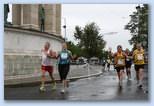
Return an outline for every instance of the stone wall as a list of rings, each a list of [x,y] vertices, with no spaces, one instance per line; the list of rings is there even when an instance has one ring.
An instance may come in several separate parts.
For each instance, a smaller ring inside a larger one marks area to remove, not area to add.
[[[63,39],[59,37],[57,37],[53,35],[48,34],[35,31],[31,31],[23,29],[11,27],[7,27],[4,31],[4,70],[5,78],[9,76],[28,75],[32,75],[41,73],[41,50],[43,47],[45,42],[48,41],[50,42],[51,46],[52,49],[57,52],[61,50],[61,44],[63,41]],[[53,60],[55,64],[53,65],[56,65],[56,60]]]

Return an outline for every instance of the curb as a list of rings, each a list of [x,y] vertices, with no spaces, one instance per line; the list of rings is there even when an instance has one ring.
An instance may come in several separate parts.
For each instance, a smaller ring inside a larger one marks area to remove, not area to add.
[[[22,83],[14,84],[10,85],[12,84],[6,85],[3,86],[5,87],[20,87],[18,86],[22,87],[25,87],[32,86],[30,87],[40,85],[41,81],[34,81],[36,82],[32,82]],[[68,79],[70,82],[73,81],[80,79],[82,79],[92,77],[99,76],[105,72],[100,71],[102,72],[99,72],[95,74],[87,75],[83,76],[75,77],[68,78]],[[46,84],[51,83],[51,80],[50,82],[49,80],[45,82]],[[60,80],[58,79],[55,80],[57,81],[55,82],[60,83]]]

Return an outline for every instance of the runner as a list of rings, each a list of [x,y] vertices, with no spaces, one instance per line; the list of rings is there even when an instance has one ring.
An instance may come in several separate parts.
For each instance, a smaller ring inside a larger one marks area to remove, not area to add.
[[[102,72],[106,71],[105,70],[105,68],[106,62],[104,58],[102,61]]]
[[[107,70],[109,71],[110,70],[110,66],[111,62],[110,58],[108,56],[107,63]]]
[[[132,53],[128,50],[130,49],[126,49],[125,51],[126,57],[126,71],[128,80],[131,80],[131,72],[132,58]]]
[[[60,78],[63,84],[63,90],[62,88],[61,93],[65,93],[66,89],[67,86],[68,88],[68,81],[65,79],[67,79],[67,75],[69,71],[70,65],[70,61],[72,57],[72,55],[70,51],[66,49],[68,48],[67,47],[66,43],[63,43],[62,46],[62,50],[58,55],[58,67]]]
[[[124,74],[125,60],[126,56],[124,52],[122,51],[122,47],[123,46],[119,45],[117,47],[117,52],[113,55],[114,57],[114,62],[115,68],[117,71],[117,73],[119,81],[119,86],[122,87],[122,82],[124,75]]]
[[[138,87],[141,87],[142,88],[143,72],[144,70],[144,62],[145,64],[144,59],[144,51],[140,43],[139,42],[136,46],[136,48],[138,49],[134,50],[133,55],[134,63],[135,65],[136,75]]]
[[[44,46],[44,49],[41,50],[42,54],[42,65],[41,69],[42,71],[42,75],[41,84],[40,91],[45,91],[46,90],[44,86],[45,84],[45,76],[46,70],[48,72],[52,81],[52,88],[53,90],[56,89],[56,84],[55,80],[53,76],[53,70],[54,72],[53,68],[53,64],[51,60],[52,58],[56,58],[56,54],[54,54],[52,50],[48,49],[50,48],[50,43],[48,42],[46,42]]]

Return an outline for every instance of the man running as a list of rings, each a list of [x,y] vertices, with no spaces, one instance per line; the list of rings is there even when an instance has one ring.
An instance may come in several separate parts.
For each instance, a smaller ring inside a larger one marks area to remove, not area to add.
[[[56,84],[55,80],[53,76],[53,70],[54,72],[53,68],[53,64],[51,59],[54,58],[56,58],[56,56],[53,52],[53,51],[49,49],[50,47],[50,43],[48,42],[46,42],[43,49],[41,50],[42,54],[42,67],[41,65],[42,75],[41,84],[40,91],[45,91],[46,90],[44,86],[45,84],[45,73],[48,72],[52,81],[52,89],[56,89]]]
[[[114,62],[115,68],[117,71],[117,73],[119,81],[119,86],[122,87],[122,82],[124,75],[124,74],[125,60],[126,56],[124,52],[122,51],[122,47],[123,46],[119,45],[117,47],[117,52],[113,55],[114,57]]]
[[[68,44],[64,43],[62,45],[62,50],[58,55],[58,69],[61,81],[62,81],[63,85],[63,90],[62,88],[61,93],[65,93],[66,89],[66,88],[68,85],[67,77],[70,67],[70,60],[72,59],[72,55],[70,51],[68,50],[67,49],[67,45]]]
[[[144,68],[144,63],[145,65],[144,58],[144,51],[140,43],[139,42],[136,46],[136,48],[138,49],[134,50],[133,55],[134,63],[135,65],[136,75],[138,87],[142,87],[143,74]]]
[[[131,80],[131,72],[132,58],[132,54],[129,50],[128,47],[125,51],[126,57],[126,71],[128,80]]]
[[[105,68],[106,62],[104,58],[102,61],[102,65],[103,69],[102,67],[102,72],[106,71],[105,70]]]
[[[109,71],[110,70],[110,66],[111,62],[110,58],[108,56],[107,63],[107,70]]]

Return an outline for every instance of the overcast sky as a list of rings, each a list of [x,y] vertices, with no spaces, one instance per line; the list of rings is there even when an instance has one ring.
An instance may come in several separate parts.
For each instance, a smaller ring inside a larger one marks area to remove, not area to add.
[[[99,26],[101,30],[100,31],[103,35],[104,33],[104,39],[107,43],[106,47],[107,51],[110,46],[114,52],[116,51],[116,47],[119,43],[120,44],[123,46],[123,49],[127,48],[131,49],[133,47],[129,44],[128,40],[132,37],[131,36],[128,30],[124,30],[124,26],[128,23],[130,19],[129,15],[132,14],[133,11],[135,11],[135,6],[138,4],[62,4],[62,26],[64,25],[64,18],[66,19],[67,31],[67,39],[72,41],[76,44],[77,43],[74,37],[73,37],[75,26],[78,25],[82,27],[84,27],[87,23],[94,22]],[[11,17],[12,10],[9,14],[9,16],[8,20],[11,21],[12,15]],[[64,29],[62,28],[62,36],[64,36]],[[116,32],[118,33],[110,34],[106,34],[111,32]],[[11,9],[11,4],[10,7]]]
[[[127,48],[131,49],[133,47],[131,46],[130,46],[128,41],[131,37],[131,36],[129,32],[130,31],[124,30],[124,26],[128,23],[130,19],[129,15],[132,14],[133,11],[135,11],[135,6],[138,4],[63,4],[62,7],[62,25],[64,25],[64,18],[66,18],[67,32],[67,39],[77,43],[74,38],[73,35],[74,30],[76,25],[78,25],[82,27],[84,27],[87,23],[94,22],[100,27],[102,35],[103,33],[104,35],[104,39],[107,43],[106,48],[107,50],[110,46],[114,52],[115,50],[116,52],[116,47],[119,43],[120,44],[123,46],[123,49]],[[116,32],[117,32],[117,33],[110,35],[105,33]],[[62,29],[62,33],[64,37],[64,29]]]

